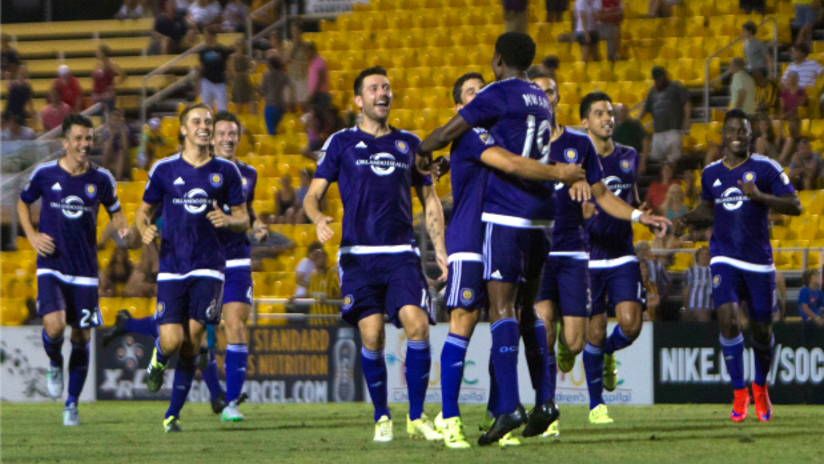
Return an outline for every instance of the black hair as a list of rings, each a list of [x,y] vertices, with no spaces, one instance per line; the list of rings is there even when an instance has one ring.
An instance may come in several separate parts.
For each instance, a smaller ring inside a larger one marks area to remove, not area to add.
[[[809,55],[810,51],[809,46],[805,43],[801,42],[803,43],[798,43],[794,44],[792,48],[794,48],[799,51],[803,53],[805,55]]]
[[[528,69],[534,60],[536,52],[536,45],[532,38],[527,34],[516,32],[507,32],[499,36],[496,42],[495,51],[502,59],[505,65],[523,72]]]
[[[531,66],[527,71],[527,79],[533,80],[539,78],[549,78],[551,77],[544,72],[537,66]]]
[[[752,20],[745,22],[742,26],[743,29],[748,31],[752,34],[755,35],[757,31],[757,27],[755,23]]]
[[[309,244],[307,248],[307,256],[312,254],[311,253],[317,250],[322,250],[323,248],[322,244],[319,241],[315,241]]]
[[[552,69],[557,69],[559,66],[560,62],[557,56],[553,55],[547,55],[542,61],[542,65],[547,68]]]
[[[597,102],[602,101],[606,101],[612,103],[611,97],[605,93],[600,91],[595,91],[587,94],[582,100],[580,104],[579,111],[579,115],[582,120],[588,118],[592,105]]]
[[[739,109],[733,109],[726,112],[723,125],[725,126],[730,119],[734,119],[738,118],[748,120],[747,114],[743,110]]]
[[[386,69],[380,66],[375,66],[362,70],[355,79],[354,84],[354,89],[355,95],[361,95],[363,87],[363,81],[368,77],[374,75],[378,75],[387,76],[387,73]]]
[[[273,56],[268,60],[268,64],[272,69],[277,70],[282,70],[283,68],[282,60],[278,57],[277,56]]]
[[[187,119],[188,113],[193,110],[200,108],[210,110],[208,111],[213,112],[213,110],[210,106],[203,103],[199,103],[197,104],[193,104],[186,107],[180,115],[179,120],[181,126],[185,126]]]
[[[473,79],[477,79],[484,83],[485,83],[483,76],[479,73],[475,72],[470,72],[463,75],[457,80],[453,86],[452,94],[455,104],[463,104],[462,99],[462,88],[464,84],[468,81]]]
[[[242,127],[242,126],[237,116],[234,114],[227,111],[219,111],[215,116],[213,120],[215,127],[217,123],[223,121],[231,122],[236,124],[239,133]]]
[[[802,286],[809,286],[810,283],[817,273],[818,271],[813,269],[809,269],[802,274],[802,278],[801,280]]]
[[[72,127],[70,126],[77,125],[91,129],[93,129],[93,124],[90,118],[79,114],[69,114],[64,117],[62,127],[62,133],[64,138],[66,138]]]

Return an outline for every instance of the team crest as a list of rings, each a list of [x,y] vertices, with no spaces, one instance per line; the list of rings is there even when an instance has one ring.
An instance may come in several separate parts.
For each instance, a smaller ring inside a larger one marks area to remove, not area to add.
[[[408,154],[409,147],[407,143],[399,140],[395,142],[395,144],[397,149],[404,154]]]
[[[164,302],[160,301],[158,301],[156,307],[156,317],[158,317],[162,316],[165,310],[165,306]]]
[[[86,184],[84,191],[88,198],[92,199],[96,196],[97,192],[97,186],[93,184]]]
[[[223,176],[219,173],[211,173],[209,179],[212,186],[216,188],[221,186],[223,181]]]
[[[720,275],[717,275],[713,277],[713,281],[712,282],[713,288],[717,288],[720,285],[721,281],[722,280]]]
[[[248,178],[242,177],[242,185],[243,187],[247,187],[248,182],[247,179]]]
[[[573,149],[567,149],[564,154],[564,158],[566,162],[571,163],[576,163],[578,159],[578,154],[577,150]]]
[[[491,145],[495,143],[494,138],[488,133],[483,133],[479,135],[480,140],[486,145]]]
[[[626,160],[622,160],[624,161],[621,161],[620,166],[621,170],[626,173],[629,173],[632,167],[632,163]]]
[[[747,183],[751,183],[756,181],[756,175],[753,171],[749,171],[744,173],[743,178],[743,182]]]
[[[343,300],[343,310],[347,310],[351,308],[352,307],[354,303],[354,299],[352,295],[350,294],[351,295],[346,295]]]
[[[474,297],[474,292],[472,289],[468,288],[464,288],[461,292],[461,301],[463,304],[467,304],[467,305],[471,303]]]

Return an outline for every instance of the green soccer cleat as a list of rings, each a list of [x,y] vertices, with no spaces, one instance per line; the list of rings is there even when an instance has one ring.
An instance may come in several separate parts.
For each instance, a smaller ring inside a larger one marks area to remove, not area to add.
[[[486,412],[479,425],[479,431],[485,432],[486,431],[491,427],[494,422],[495,418],[491,416],[489,412]]]
[[[606,404],[600,404],[595,408],[590,411],[589,418],[589,422],[592,424],[609,424],[614,422],[614,420],[608,416],[608,412]]]
[[[461,418],[458,416],[443,420],[442,413],[439,413],[434,422],[436,429],[442,434],[445,447],[449,449],[469,449],[471,446],[466,439]]]
[[[222,412],[221,417],[221,422],[237,422],[242,421],[246,418],[239,412],[238,407],[238,400],[234,400],[229,402]]]
[[[433,423],[428,418],[424,412],[419,419],[412,421],[407,415],[407,431],[410,437],[418,439],[422,438],[428,441],[434,441],[443,439],[443,435],[437,431]]]
[[[617,385],[617,369],[615,355],[614,353],[609,355],[605,354],[604,357],[604,372],[603,385],[605,390],[609,392],[614,391]]]
[[[163,384],[165,373],[167,366],[162,364],[157,361],[157,348],[155,347],[146,378],[146,383],[148,391],[153,393],[159,391]]]
[[[391,419],[387,416],[383,414],[375,425],[374,442],[389,442],[393,440],[393,425]]]
[[[182,432],[182,430],[179,419],[175,416],[171,416],[166,418],[163,423],[164,429],[166,433],[177,432]]]
[[[513,436],[511,432],[507,432],[498,442],[499,446],[501,447],[520,446],[521,444],[520,440]]]
[[[559,435],[559,419],[553,422],[543,434],[542,436],[543,438],[556,437],[556,439]]]
[[[574,367],[575,363],[576,357],[571,351],[568,346],[559,339],[558,342],[558,349],[556,355],[556,360],[558,369],[565,373],[571,372]]]

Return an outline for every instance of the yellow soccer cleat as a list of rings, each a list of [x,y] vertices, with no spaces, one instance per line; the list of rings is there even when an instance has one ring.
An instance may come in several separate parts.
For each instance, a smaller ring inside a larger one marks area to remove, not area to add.
[[[451,449],[469,449],[471,446],[466,439],[461,418],[458,416],[443,420],[442,413],[439,413],[434,422],[436,430],[442,434],[445,447]]]
[[[542,437],[545,438],[554,437],[558,437],[559,435],[559,419],[551,423],[547,430],[543,433]]]
[[[506,433],[498,442],[500,447],[520,446],[521,444],[520,440],[513,436],[511,432]]]
[[[614,391],[617,385],[617,367],[616,362],[615,355],[614,353],[609,355],[605,354],[604,357],[604,372],[603,385],[605,390],[609,392]]]
[[[430,441],[440,440],[443,439],[443,435],[436,430],[434,424],[428,418],[424,412],[421,417],[414,421],[410,420],[409,416],[407,416],[407,432],[411,438],[421,438]]]
[[[608,416],[608,412],[606,404],[600,404],[595,408],[590,411],[589,418],[589,422],[592,424],[609,424],[614,422],[614,420]]]
[[[572,353],[568,346],[559,339],[558,342],[558,349],[556,354],[556,358],[557,364],[558,369],[565,373],[571,372],[574,367],[575,363],[576,356]]]
[[[479,425],[479,430],[483,432],[489,430],[489,429],[492,425],[493,424],[495,419],[488,414],[490,413],[486,413],[482,419]]]
[[[375,425],[375,429],[374,442],[389,442],[393,440],[393,424],[391,420],[388,416],[384,415],[383,414]]]
[[[171,417],[166,418],[163,423],[165,432],[169,433],[174,432],[182,432],[182,428],[180,422],[178,418],[174,416],[169,416]]]

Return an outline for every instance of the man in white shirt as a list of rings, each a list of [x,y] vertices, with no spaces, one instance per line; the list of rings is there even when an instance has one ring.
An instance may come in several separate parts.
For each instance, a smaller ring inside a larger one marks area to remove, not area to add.
[[[814,87],[818,79],[824,72],[824,68],[816,61],[808,58],[809,52],[809,47],[803,43],[794,44],[791,50],[791,55],[793,62],[789,64],[785,72],[782,77],[782,85],[785,84],[790,72],[797,72],[799,77],[799,86],[804,87]]]

